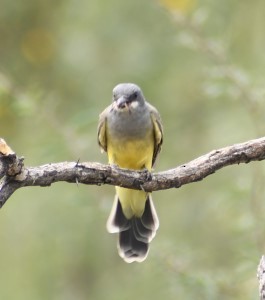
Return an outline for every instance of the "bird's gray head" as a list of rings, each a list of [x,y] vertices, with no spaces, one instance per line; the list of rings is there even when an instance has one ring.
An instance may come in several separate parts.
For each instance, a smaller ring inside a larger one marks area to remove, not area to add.
[[[140,87],[135,84],[129,83],[121,83],[114,87],[113,92],[113,102],[115,103],[118,110],[124,110],[136,109],[136,108],[145,104],[145,100],[142,92],[140,88]]]

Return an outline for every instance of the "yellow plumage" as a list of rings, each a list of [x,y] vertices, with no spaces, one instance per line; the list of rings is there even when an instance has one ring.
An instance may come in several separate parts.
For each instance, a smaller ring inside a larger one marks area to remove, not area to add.
[[[160,151],[163,139],[163,131],[160,117],[158,111],[145,100],[141,90],[137,85],[128,83],[129,84],[120,84],[115,87],[113,91],[113,103],[109,106],[100,114],[98,130],[98,142],[102,150],[107,152],[109,163],[125,169],[140,170],[146,169],[151,171],[158,154]],[[107,222],[107,228],[110,233],[118,233],[118,250],[119,254],[126,262],[130,263],[135,261],[140,262],[144,260],[148,254],[150,241],[153,239],[159,226],[158,218],[152,200],[151,195],[143,190],[134,190],[116,186],[116,194],[110,215]]]
[[[117,165],[122,168],[132,169],[139,170],[145,168],[151,171],[152,164],[152,160],[154,149],[154,141],[153,130],[147,133],[146,138],[139,140],[129,140],[122,144],[121,141],[113,139],[108,139],[108,149],[107,152],[110,165],[111,164]],[[125,216],[129,219],[133,216],[141,217],[142,213],[143,213],[147,196],[147,192],[117,187],[116,188],[116,192],[121,203]]]

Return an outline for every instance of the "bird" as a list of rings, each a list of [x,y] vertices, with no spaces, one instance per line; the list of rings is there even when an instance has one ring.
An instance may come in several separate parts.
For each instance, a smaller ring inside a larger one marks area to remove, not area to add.
[[[140,87],[133,83],[120,83],[114,87],[113,91],[112,102],[99,116],[98,130],[98,143],[102,151],[107,153],[109,164],[115,166],[122,168],[134,170],[146,170],[151,171],[159,153],[163,142],[163,128],[160,115],[156,108],[146,101],[142,91]],[[123,260],[128,263],[137,262],[141,262],[145,260],[149,251],[149,244],[156,234],[159,226],[159,222],[155,208],[152,199],[151,194],[142,190],[134,190],[116,186],[116,193],[113,204],[107,223],[107,230],[111,233],[118,233],[118,253]]]

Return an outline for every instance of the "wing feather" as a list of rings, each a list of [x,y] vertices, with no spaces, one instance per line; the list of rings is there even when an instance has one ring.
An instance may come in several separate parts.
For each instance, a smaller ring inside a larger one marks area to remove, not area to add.
[[[155,141],[153,157],[152,162],[152,166],[154,166],[156,160],[158,155],[161,150],[161,148],[163,141],[163,128],[161,119],[160,115],[155,107],[154,108],[151,104],[147,103],[148,107],[149,107],[151,119],[153,123],[154,129],[154,135]]]
[[[107,114],[108,114],[111,107],[112,106],[108,106],[99,116],[99,121],[97,135],[98,139],[98,143],[102,151],[108,152],[107,151],[107,136],[106,132]]]

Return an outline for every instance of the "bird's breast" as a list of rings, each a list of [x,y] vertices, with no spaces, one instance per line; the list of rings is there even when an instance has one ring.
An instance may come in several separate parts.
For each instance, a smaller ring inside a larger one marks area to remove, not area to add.
[[[126,112],[120,113],[114,111],[109,117],[107,121],[106,131],[107,133],[107,149],[109,161],[111,164],[115,164],[123,168],[136,169],[141,169],[146,168],[151,169],[152,160],[154,148],[154,131],[151,119],[150,114],[146,109],[140,111]]]
[[[123,168],[136,169],[141,169],[146,168],[151,170],[152,159],[153,155],[154,147],[154,140],[152,132],[148,132],[144,138],[138,139],[124,138],[126,139],[117,139],[113,137],[108,137],[108,154],[109,162]]]

